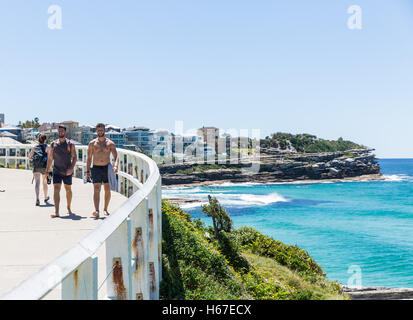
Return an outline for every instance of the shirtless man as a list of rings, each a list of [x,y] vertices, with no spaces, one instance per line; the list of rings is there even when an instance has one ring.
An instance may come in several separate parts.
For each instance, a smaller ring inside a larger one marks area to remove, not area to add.
[[[62,181],[66,192],[67,205],[68,215],[72,214],[71,208],[72,192],[71,188],[73,171],[77,160],[75,145],[66,138],[66,127],[59,125],[58,132],[59,139],[55,140],[50,146],[46,168],[46,172],[50,171],[52,163],[54,160],[53,173],[54,196],[55,214],[50,216],[53,218],[59,217],[60,193]]]
[[[104,211],[105,215],[109,215],[108,208],[111,196],[111,192],[108,177],[108,166],[110,163],[110,154],[112,154],[115,160],[115,163],[113,167],[113,172],[118,173],[118,156],[114,142],[105,137],[105,124],[99,123],[96,127],[97,138],[91,141],[88,146],[88,155],[86,176],[89,180],[91,176],[94,187],[94,198],[95,212],[93,212],[93,217],[99,218],[99,208],[101,187],[103,182],[105,193]],[[92,172],[90,169],[92,162],[93,157],[93,163]]]

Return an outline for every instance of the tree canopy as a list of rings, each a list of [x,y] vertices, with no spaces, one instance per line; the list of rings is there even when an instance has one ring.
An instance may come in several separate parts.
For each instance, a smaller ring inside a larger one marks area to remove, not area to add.
[[[295,135],[288,133],[278,132],[272,134],[261,140],[261,147],[266,148],[278,148],[282,150],[290,150],[293,148],[298,152],[306,152],[310,153],[317,152],[325,152],[344,151],[352,149],[365,148],[358,144],[351,141],[345,140],[341,137],[336,140],[329,140],[318,138],[314,135],[304,133]]]
[[[27,120],[24,122],[19,121],[19,126],[22,128],[33,128],[38,129],[36,128],[40,127],[39,118],[37,117],[32,120]]]

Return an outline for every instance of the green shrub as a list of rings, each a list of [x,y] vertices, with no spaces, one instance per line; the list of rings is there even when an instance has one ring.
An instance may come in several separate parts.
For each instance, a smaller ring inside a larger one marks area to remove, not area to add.
[[[258,231],[255,229],[251,227],[242,227],[235,230],[231,234],[231,238],[241,246],[245,246],[250,244],[254,242],[259,239],[259,238],[262,234]]]
[[[248,249],[252,252],[263,256],[272,258],[282,265],[288,266],[291,269],[304,275],[311,276],[311,275],[326,276],[325,275],[321,268],[306,251],[296,246],[287,245],[281,242],[269,237],[250,227],[242,227],[233,231],[233,239],[241,246]]]
[[[162,299],[230,299],[246,298],[241,287],[228,265],[224,256],[219,253],[213,245],[207,242],[203,234],[191,223],[189,214],[185,214],[182,210],[163,201],[162,228],[163,237],[162,241],[163,261],[162,269],[163,279],[161,284],[160,293]]]
[[[283,300],[292,299],[293,297],[289,291],[282,286],[271,279],[269,280],[267,279],[256,271],[251,271],[246,274],[241,276],[241,278],[246,290],[250,293],[254,299],[261,300]]]
[[[244,258],[240,253],[240,246],[236,242],[232,240],[228,233],[224,232],[220,232],[218,236],[217,243],[218,248],[221,252],[224,255],[236,272],[246,273],[250,271],[250,266],[247,259]]]
[[[201,206],[202,212],[204,212],[207,216],[212,218],[213,225],[214,231],[214,236],[218,239],[218,234],[222,231],[226,232],[230,232],[232,227],[232,220],[229,215],[226,211],[220,204],[216,197],[212,197],[208,194],[208,199],[209,203]]]
[[[296,300],[319,300],[323,297],[320,295],[318,295],[309,290],[299,290],[294,293],[294,296]]]
[[[268,136],[260,142],[261,147],[267,148],[272,147],[278,148],[285,150],[290,146],[294,147],[298,152],[315,153],[320,152],[324,152],[347,151],[345,150],[364,148],[358,144],[351,141],[345,140],[341,137],[336,140],[329,140],[318,138],[314,135],[308,134],[297,134],[295,135],[288,133],[277,132],[279,133],[273,133],[270,137]]]

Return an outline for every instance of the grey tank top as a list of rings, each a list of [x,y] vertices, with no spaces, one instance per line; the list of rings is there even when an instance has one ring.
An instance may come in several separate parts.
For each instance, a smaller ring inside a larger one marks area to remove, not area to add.
[[[70,168],[72,160],[71,152],[70,151],[72,146],[70,142],[68,143],[66,139],[63,143],[62,143],[57,140],[53,142],[52,146],[53,146],[54,171],[57,171],[60,175],[64,175],[65,176],[68,169]]]

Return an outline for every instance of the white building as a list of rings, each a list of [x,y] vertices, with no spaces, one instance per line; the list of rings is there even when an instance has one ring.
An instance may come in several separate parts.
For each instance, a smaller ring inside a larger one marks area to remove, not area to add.
[[[172,140],[171,135],[167,130],[163,129],[159,129],[157,130],[153,130],[152,133],[152,142],[151,140],[152,148],[151,146],[152,152],[152,156],[163,157],[170,157],[172,154]]]

